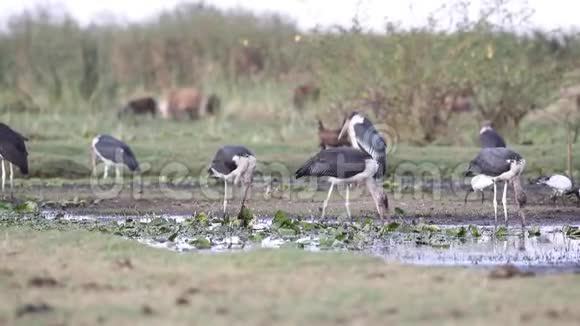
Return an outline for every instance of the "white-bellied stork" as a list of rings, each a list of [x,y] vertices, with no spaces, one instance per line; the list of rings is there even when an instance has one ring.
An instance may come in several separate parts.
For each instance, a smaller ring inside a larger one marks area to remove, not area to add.
[[[553,192],[551,198],[554,203],[559,196],[563,200],[563,195],[567,194],[568,192],[572,190],[573,185],[571,179],[564,175],[557,174],[550,176],[546,176],[542,175],[536,180],[536,184],[542,184],[547,186],[551,188]]]
[[[232,180],[234,185],[238,185],[241,183],[243,189],[243,193],[241,202],[240,213],[244,207],[249,187],[253,180],[253,176],[256,165],[256,157],[248,148],[238,145],[226,145],[219,148],[215,154],[208,169],[208,173],[213,177],[224,180],[224,192],[223,211],[225,215],[227,211],[227,183]]]
[[[516,201],[520,210],[520,214],[522,222],[522,226],[525,226],[525,216],[521,209],[526,202],[526,195],[522,188],[521,183],[520,176],[526,165],[525,159],[519,154],[512,150],[505,148],[483,148],[474,159],[470,162],[468,170],[465,173],[466,176],[480,175],[482,174],[492,178],[494,189],[494,197],[493,202],[494,208],[495,222],[497,226],[497,181],[504,181],[504,190],[502,200],[506,226],[508,222],[507,205],[507,189],[509,181],[513,185]]]
[[[121,168],[126,165],[131,172],[139,171],[139,164],[133,152],[127,144],[109,135],[104,135],[100,134],[93,138],[91,146],[91,153],[93,174],[96,175],[96,168],[97,158],[104,162],[105,166],[104,168],[103,179],[108,178],[108,171],[109,167],[114,166],[116,171],[116,179],[120,178],[121,174]]]
[[[493,127],[493,123],[488,120],[482,122],[479,138],[480,142],[481,148],[493,148],[500,147],[505,148],[506,146],[505,140],[503,138]]]
[[[351,146],[368,154],[377,162],[378,166],[377,172],[374,176],[375,179],[382,179],[386,174],[387,163],[386,158],[386,152],[387,146],[385,141],[381,134],[375,128],[368,118],[357,112],[352,112],[348,118],[344,122],[338,138],[340,140],[345,132],[348,134],[351,144]]]
[[[481,201],[483,205],[484,199],[484,190],[494,184],[493,178],[482,174],[473,177],[470,182],[471,186],[471,188],[467,191],[465,196],[464,203],[467,203],[467,200],[470,193],[475,192],[475,193],[480,192],[481,194]]]
[[[2,170],[2,193],[5,189],[5,181],[6,177],[5,162],[3,161],[8,161],[10,173],[10,181],[11,195],[13,188],[13,165],[16,165],[20,170],[23,175],[28,174],[28,154],[25,143],[28,139],[19,133],[10,128],[9,126],[3,123],[0,123],[0,155]]]
[[[324,149],[312,157],[301,167],[296,171],[295,175],[296,179],[306,176],[327,177],[331,185],[326,199],[323,204],[321,219],[324,219],[327,205],[335,185],[340,184],[347,184],[346,191],[345,205],[348,217],[351,217],[349,205],[349,184],[361,182],[365,182],[372,197],[380,218],[383,219],[385,214],[388,210],[388,199],[386,194],[381,186],[375,183],[374,178],[380,168],[379,163],[370,155],[360,150],[349,147],[334,148]]]

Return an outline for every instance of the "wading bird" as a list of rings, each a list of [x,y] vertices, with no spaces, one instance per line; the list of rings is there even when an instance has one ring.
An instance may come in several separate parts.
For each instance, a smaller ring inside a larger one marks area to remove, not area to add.
[[[253,180],[253,176],[256,165],[256,157],[249,149],[243,146],[235,145],[225,145],[218,149],[211,162],[208,172],[212,177],[224,180],[224,192],[223,211],[225,215],[227,211],[227,183],[232,180],[234,185],[238,185],[241,183],[243,190],[240,210],[240,214],[243,209],[249,188]]]
[[[522,226],[525,226],[525,219],[524,212],[520,209],[526,204],[526,197],[521,185],[520,176],[526,165],[525,159],[519,154],[509,149],[503,148],[483,148],[474,159],[470,162],[469,167],[465,174],[467,176],[481,175],[482,174],[492,178],[494,189],[494,196],[493,200],[495,221],[497,225],[497,185],[498,181],[504,181],[504,190],[502,198],[502,202],[504,210],[505,223],[508,224],[507,203],[507,191],[508,183],[511,182],[513,186],[516,200],[520,211]]]
[[[114,166],[116,171],[116,177],[118,180],[121,176],[121,170],[123,166],[127,166],[131,172],[139,171],[139,164],[133,152],[127,144],[109,135],[97,135],[93,140],[91,146],[91,152],[93,175],[96,175],[96,168],[97,158],[105,163],[103,178],[105,180],[108,176],[108,171],[109,167]]]
[[[566,176],[557,174],[550,176],[541,176],[536,180],[536,184],[541,184],[546,185],[551,188],[553,192],[550,198],[555,203],[558,197],[561,198],[562,202],[564,201],[563,196],[572,190],[572,181]]]
[[[481,201],[483,205],[484,199],[484,190],[490,186],[494,183],[492,178],[488,176],[482,174],[474,176],[471,180],[471,187],[467,192],[465,196],[464,203],[467,203],[467,200],[470,193],[475,192],[480,192],[481,194]]]
[[[479,136],[481,148],[495,148],[500,147],[505,148],[506,144],[502,136],[494,129],[491,121],[487,120],[482,123],[480,131],[480,136]]]
[[[345,120],[337,139],[341,139],[344,133],[348,134],[352,147],[362,151],[366,153],[372,157],[378,165],[378,168],[374,177],[376,179],[382,179],[386,173],[386,143],[384,139],[374,126],[369,119],[357,112],[352,112],[349,117]]]
[[[0,123],[0,156],[2,168],[2,193],[5,189],[5,180],[6,176],[5,163],[4,161],[8,161],[10,173],[10,181],[11,195],[13,188],[13,165],[16,165],[24,175],[28,174],[28,159],[27,161],[28,154],[25,143],[28,139],[12,129],[4,123]]]
[[[365,182],[372,197],[380,218],[383,219],[388,209],[388,198],[382,187],[376,184],[373,178],[377,173],[380,168],[379,162],[367,153],[350,147],[340,147],[322,150],[310,159],[301,167],[296,171],[295,175],[296,179],[306,176],[327,177],[331,185],[326,199],[323,204],[321,219],[324,219],[327,205],[335,185],[342,184],[347,184],[346,191],[345,205],[348,217],[350,218],[351,214],[349,206],[349,185],[354,183]]]

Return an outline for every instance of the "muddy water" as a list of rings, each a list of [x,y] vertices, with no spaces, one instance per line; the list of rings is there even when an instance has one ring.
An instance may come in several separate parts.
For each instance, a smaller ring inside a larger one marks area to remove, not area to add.
[[[518,227],[503,229],[500,235],[497,229],[489,226],[476,228],[479,235],[475,236],[469,231],[463,236],[454,235],[458,229],[470,230],[469,225],[429,225],[435,232],[417,231],[416,225],[405,231],[401,228],[381,235],[363,230],[352,233],[358,241],[353,245],[333,237],[337,228],[351,227],[333,223],[313,231],[304,231],[288,235],[273,231],[271,218],[261,218],[254,221],[250,234],[262,234],[261,238],[249,240],[248,234],[236,234],[235,230],[218,233],[224,227],[219,223],[209,223],[203,236],[208,245],[201,250],[195,243],[201,236],[180,233],[170,239],[166,237],[140,236],[130,237],[141,243],[154,247],[183,252],[215,253],[250,250],[260,248],[273,248],[296,247],[311,251],[338,250],[349,251],[381,257],[385,260],[412,264],[450,266],[485,267],[509,263],[538,272],[580,272],[580,241],[577,237],[567,236],[565,225],[543,225],[539,227],[530,227],[525,231]],[[68,215],[46,211],[42,214],[48,219],[60,219],[76,221],[97,221],[111,224],[122,225],[130,221],[146,224],[158,218],[170,221],[175,225],[186,223],[191,216],[179,215],[125,216]],[[311,224],[315,221],[303,221]]]

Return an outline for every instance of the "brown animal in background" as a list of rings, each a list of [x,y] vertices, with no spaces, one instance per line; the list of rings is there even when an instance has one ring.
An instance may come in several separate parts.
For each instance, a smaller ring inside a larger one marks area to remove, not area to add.
[[[221,100],[216,94],[212,94],[205,99],[203,95],[197,88],[180,88],[169,92],[166,101],[161,104],[159,109],[164,119],[175,119],[177,120],[188,117],[192,120],[196,120],[207,115],[216,115],[220,112]]]
[[[145,115],[149,114],[153,117],[155,117],[157,109],[157,103],[155,99],[151,97],[147,96],[148,97],[143,97],[134,99],[129,101],[125,106],[118,111],[118,117],[121,118],[121,117],[129,114],[140,115]]]
[[[468,112],[472,110],[474,106],[473,93],[470,88],[465,89],[460,91],[461,92],[447,94],[444,98],[444,105],[445,109],[449,112]]]
[[[309,101],[318,101],[320,94],[320,89],[315,85],[311,83],[302,84],[297,86],[294,90],[293,95],[293,101],[295,108],[300,109],[304,108],[305,104]]]
[[[220,113],[221,109],[221,99],[216,94],[212,94],[207,97],[205,105],[204,104],[205,109],[205,113],[209,115],[217,115]]]
[[[256,47],[246,46],[234,52],[233,57],[236,77],[243,75],[250,75],[255,74],[263,70],[264,66],[264,60],[263,55],[260,49]]]
[[[325,149],[331,147],[351,146],[351,142],[345,132],[342,137],[338,139],[341,129],[326,129],[323,124],[319,118],[318,123],[318,133],[320,145],[321,149]]]

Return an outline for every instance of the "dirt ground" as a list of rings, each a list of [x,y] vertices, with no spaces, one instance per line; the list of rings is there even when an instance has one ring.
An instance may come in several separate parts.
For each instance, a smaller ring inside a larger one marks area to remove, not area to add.
[[[223,203],[223,188],[217,185],[208,187],[190,186],[171,187],[167,185],[147,184],[141,188],[119,187],[109,184],[100,188],[86,184],[65,184],[55,186],[46,185],[42,186],[20,187],[15,194],[15,198],[22,199],[26,198],[44,202],[43,207],[72,214],[124,215],[162,214],[169,215],[187,215],[202,211],[220,214]],[[395,216],[395,208],[403,209],[403,218],[410,220],[421,218],[437,224],[467,224],[488,225],[493,223],[492,191],[485,192],[485,202],[481,204],[481,194],[471,194],[466,205],[464,202],[465,190],[461,188],[454,191],[448,186],[434,192],[389,193],[391,219]],[[257,216],[271,216],[278,210],[282,210],[293,216],[312,217],[319,217],[322,203],[327,194],[327,189],[324,184],[312,187],[287,187],[283,190],[256,183],[248,196],[247,205]],[[580,210],[576,198],[565,198],[554,203],[549,199],[550,191],[540,186],[531,185],[526,188],[528,203],[525,209],[528,224],[538,225],[573,224],[580,220]],[[350,191],[351,210],[354,218],[376,217],[373,203],[364,187],[354,188]],[[332,195],[327,211],[328,217],[345,217],[344,201],[345,187],[340,187]],[[240,202],[240,189],[235,187],[233,198],[229,187],[228,211],[231,216],[238,213]],[[511,224],[520,223],[510,186],[508,196],[508,212]],[[503,210],[499,201],[499,220],[503,222]]]
[[[578,310],[580,291],[577,274],[527,275],[458,268],[442,268],[385,263],[379,259],[343,252],[310,253],[302,250],[257,250],[240,254],[184,254],[151,248],[120,237],[97,232],[56,230],[41,231],[15,226],[0,229],[0,325],[185,325],[198,324],[221,325],[376,325],[380,324],[477,325],[491,324],[514,325],[575,325],[580,317]]]

